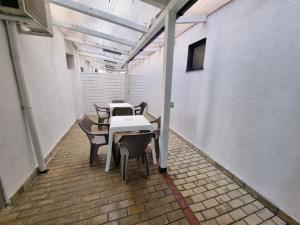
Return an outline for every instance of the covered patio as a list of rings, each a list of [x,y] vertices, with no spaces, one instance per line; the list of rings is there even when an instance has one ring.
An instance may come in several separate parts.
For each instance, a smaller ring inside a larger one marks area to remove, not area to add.
[[[192,146],[173,133],[170,134],[169,143],[169,175],[160,175],[158,168],[151,163],[150,178],[144,179],[143,166],[138,162],[130,164],[129,172],[130,180],[126,185],[122,182],[119,169],[115,168],[108,173],[105,172],[106,148],[99,152],[95,167],[90,167],[87,162],[89,155],[89,142],[78,125],[74,125],[60,144],[55,149],[56,153],[48,164],[49,171],[47,175],[36,177],[30,186],[26,188],[24,192],[20,192],[13,206],[0,211],[0,221],[2,225],[29,224],[117,224],[123,225],[132,224],[185,224],[279,224],[287,224],[273,213],[229,176],[219,169]],[[149,156],[152,151],[148,151]]]
[[[281,3],[271,1],[219,0],[66,0],[14,1],[0,0],[0,111],[2,116],[0,130],[0,225],[43,224],[125,224],[222,225],[229,224],[252,225],[261,224],[265,225],[300,224],[299,137],[300,131],[299,70],[300,4],[292,0]]]

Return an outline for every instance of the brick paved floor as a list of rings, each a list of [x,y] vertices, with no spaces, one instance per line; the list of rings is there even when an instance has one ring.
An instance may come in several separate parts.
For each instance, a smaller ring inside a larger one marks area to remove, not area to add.
[[[171,134],[169,142],[169,172],[175,184],[196,216],[201,225],[223,225],[227,224],[252,225],[261,224],[266,225],[287,224],[276,216],[252,196],[203,157],[199,153],[196,149],[192,147],[173,134]]]
[[[0,211],[0,224],[9,225],[41,224],[45,225],[72,224],[101,224],[122,225],[131,224],[156,225],[165,224],[182,225],[189,224],[188,221],[164,179],[158,172],[157,167],[150,162],[150,177],[146,180],[144,166],[135,160],[130,162],[129,183],[124,185],[121,180],[119,169],[113,169],[108,173],[104,172],[106,156],[105,147],[101,148],[96,166],[92,168],[88,166],[89,150],[89,142],[77,125],[70,130],[64,141],[57,147],[57,151],[48,166],[50,171],[47,175],[37,177],[32,184],[17,200],[14,206]],[[175,183],[201,224],[227,224],[236,222],[238,224],[284,224],[284,222],[274,215],[255,199],[203,158],[196,150],[189,146],[173,134],[170,135],[170,149],[169,172]]]

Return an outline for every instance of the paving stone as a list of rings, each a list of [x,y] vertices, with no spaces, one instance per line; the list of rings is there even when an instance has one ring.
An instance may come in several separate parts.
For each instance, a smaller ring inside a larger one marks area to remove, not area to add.
[[[260,224],[262,225],[278,225],[271,219],[270,219],[266,221],[262,223]]]
[[[249,194],[242,196],[239,198],[246,204],[253,202],[255,199],[254,197]]]
[[[205,219],[208,220],[212,218],[217,217],[219,215],[217,211],[213,208],[212,209],[208,209],[201,212]]]
[[[80,212],[80,214],[79,219],[81,220],[96,216],[97,215],[99,214],[99,208],[95,208],[87,210]]]
[[[217,217],[216,220],[219,225],[225,225],[230,224],[234,221],[233,220],[229,215],[230,214],[224,214],[224,215]]]
[[[218,196],[217,195],[216,200],[221,204],[227,202],[231,200],[226,194],[223,194]]]
[[[217,199],[211,198],[213,199],[210,199],[203,201],[203,203],[206,208],[211,208],[217,206],[219,203],[215,200]]]
[[[126,217],[127,215],[127,210],[125,209],[119,209],[121,210],[114,211],[109,213],[109,221],[115,220],[121,218]]]
[[[232,200],[227,203],[234,209],[242,206],[245,204],[238,198],[233,200]]]
[[[269,219],[273,217],[274,215],[271,211],[266,208],[264,208],[255,213],[263,220],[264,220],[264,221]]]
[[[184,190],[186,191],[181,191],[181,193],[183,196],[184,197],[191,196],[195,194],[196,193],[192,191],[194,190]]]
[[[167,217],[170,222],[173,222],[180,219],[184,217],[184,215],[181,209],[179,210],[178,210],[171,212],[167,214]]]
[[[198,202],[202,201],[206,199],[204,195],[205,194],[199,194],[195,195],[189,197],[191,198],[193,202]]]
[[[195,214],[196,217],[199,222],[201,222],[205,220],[203,216],[200,212],[199,212]]]
[[[108,220],[108,214],[103,214],[105,215],[100,215],[89,219],[88,221],[88,225],[94,225],[103,224],[107,222]]]
[[[258,211],[258,210],[254,204],[252,203],[249,204],[242,207],[243,211],[245,211],[247,215],[251,214],[257,211]]]
[[[211,190],[203,193],[207,199],[212,198],[218,195],[218,194],[215,190]]]
[[[238,208],[239,209],[234,210],[229,213],[230,215],[234,220],[235,221],[236,221],[242,218],[247,216],[247,215],[242,209]]]
[[[238,221],[234,223],[231,224],[235,225],[247,225],[247,223],[243,220],[239,220],[241,221]]]
[[[255,225],[260,223],[263,221],[255,214],[253,214],[249,216],[244,219],[247,223],[249,225]]]
[[[138,213],[145,211],[145,209],[144,205],[138,205],[136,206],[132,206],[128,208],[127,207],[128,215],[130,215]]]
[[[214,208],[218,211],[219,214],[223,214],[228,212],[232,210],[232,209],[228,203],[223,203],[225,204],[220,205]]]
[[[272,219],[275,223],[279,225],[283,225],[288,224],[282,220],[282,219],[277,216],[273,217]]]
[[[183,184],[184,189],[187,189],[185,190],[194,188],[197,186],[195,184],[191,182],[192,183],[189,183]]]
[[[196,212],[201,211],[205,209],[205,207],[202,202],[201,202],[194,204],[190,205],[191,210],[194,212]]]
[[[208,220],[201,223],[201,225],[218,225],[218,224],[213,218],[212,220]]]
[[[168,224],[168,221],[166,216],[164,215],[162,216],[160,216],[150,220],[149,223],[151,225],[155,225],[162,224],[160,225]]]

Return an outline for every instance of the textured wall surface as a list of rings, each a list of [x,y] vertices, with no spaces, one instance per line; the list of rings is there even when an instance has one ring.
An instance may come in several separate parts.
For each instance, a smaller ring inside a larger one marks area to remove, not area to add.
[[[43,154],[45,157],[70,127],[78,116],[82,114],[81,109],[81,91],[77,52],[71,45],[66,45],[62,34],[54,28],[54,38],[20,35],[20,42],[22,46],[22,55],[25,74],[30,96],[39,134],[43,149]],[[0,128],[0,175],[5,191],[6,197],[9,199],[24,182],[32,172],[36,165],[35,157],[30,147],[29,141],[27,137],[25,122],[22,113],[17,90],[12,63],[10,57],[8,44],[3,22],[0,21],[0,106],[1,119]],[[74,70],[68,70],[66,66],[66,52],[74,52],[75,64]]]
[[[29,93],[32,100],[33,110],[41,137],[41,142],[43,146],[43,152],[45,156],[54,146],[70,127],[81,113],[77,109],[81,100],[80,93],[80,79],[78,63],[76,59],[76,54],[74,55],[75,67],[73,70],[68,70],[66,63],[66,53],[72,51],[72,46],[66,45],[62,33],[54,27],[54,38],[43,38],[36,36],[21,35],[22,54],[25,72],[29,88]]]
[[[260,193],[300,222],[300,138],[300,42],[300,2],[292,0],[282,2],[273,0],[235,0],[208,18],[208,22],[204,25],[197,25],[176,39],[174,66],[172,100],[176,103],[171,115],[171,127],[211,157]],[[152,55],[139,66],[131,69],[130,73],[147,75],[150,95],[148,95],[149,111],[155,115],[160,115],[161,98],[160,93],[161,85],[162,51]],[[185,73],[188,45],[207,36],[206,52],[204,66],[204,70]]]
[[[12,195],[17,189],[26,179],[34,169],[36,164],[33,152],[32,151],[28,139],[20,102],[19,100],[17,87],[15,81],[14,72],[10,56],[4,23],[0,20],[0,113],[1,117],[0,130],[0,174],[5,194],[8,196]]]

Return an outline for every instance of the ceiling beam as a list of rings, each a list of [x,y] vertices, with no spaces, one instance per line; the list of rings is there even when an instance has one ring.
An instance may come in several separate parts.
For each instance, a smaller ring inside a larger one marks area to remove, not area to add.
[[[176,24],[183,24],[198,23],[203,23],[207,22],[207,16],[182,16],[177,19]]]
[[[84,59],[88,61],[92,64],[96,64],[99,67],[104,69],[105,67],[105,65],[111,66],[112,68],[112,66],[115,67],[116,70],[120,70],[121,69],[120,64],[109,64],[103,61],[99,61],[99,59],[92,59],[89,57],[86,58],[87,57],[81,56],[84,57]]]
[[[82,52],[88,52],[92,54],[95,54],[110,58],[115,60],[124,61],[125,61],[126,58],[122,57],[116,57],[118,56],[111,54],[107,54],[106,52],[102,52],[96,51],[98,50],[93,48],[93,49],[82,48],[80,47],[77,49]]]
[[[160,13],[159,17],[155,20],[148,33],[145,34],[131,51],[125,63],[127,63],[131,60],[147,45],[152,41],[155,37],[164,27],[165,17],[170,10],[174,11],[176,13],[180,10],[188,3],[189,3],[189,0],[171,0],[164,10]],[[125,66],[125,65],[126,64],[122,65]]]
[[[66,29],[71,30],[82,33],[92,36],[96,37],[110,41],[125,45],[132,47],[135,46],[135,43],[129,40],[128,40],[114,36],[107,34],[94,30],[90,29],[77,25],[60,21],[54,20],[53,18],[52,23],[55,25]]]
[[[128,55],[129,53],[129,51],[125,49],[119,48],[121,47],[116,47],[108,45],[101,44],[93,41],[81,40],[83,39],[67,36],[65,36],[65,40],[66,40],[79,44],[93,47],[99,49],[105,49],[122,53],[124,55]]]
[[[150,30],[146,27],[123,18],[104,12],[87,6],[83,4],[78,3],[74,1],[68,0],[51,0],[51,3],[61,6],[80,13],[99,19],[112,23],[125,27],[129,29],[143,33],[145,33],[149,31]]]
[[[101,56],[108,58],[108,60],[115,61],[123,62],[125,59],[120,58],[108,55],[107,55],[104,53],[92,51],[85,49],[79,49],[80,54],[81,52],[86,53],[93,54]]]
[[[104,61],[104,59],[99,58],[95,58],[87,56],[80,55],[83,57],[87,60],[91,62],[95,62],[108,65],[115,66],[119,68],[121,65],[120,63],[116,63],[116,64]]]
[[[100,55],[102,54],[93,53],[85,51],[79,51],[79,55],[91,57],[93,58],[97,58],[105,60],[114,61],[118,63],[122,63],[125,61],[117,59],[106,56]]]
[[[153,6],[161,9],[165,8],[169,1],[167,0],[139,0],[143,2],[144,2]]]

